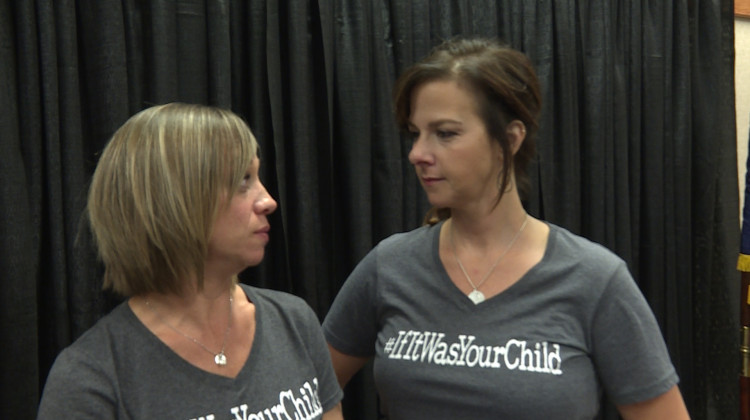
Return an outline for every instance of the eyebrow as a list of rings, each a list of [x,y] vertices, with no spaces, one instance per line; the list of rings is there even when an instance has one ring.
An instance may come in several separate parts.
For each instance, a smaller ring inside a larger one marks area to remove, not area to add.
[[[453,124],[462,125],[461,121],[446,118],[442,119],[441,119],[428,123],[428,128],[432,128],[433,129],[438,127],[444,124]],[[412,123],[414,122],[409,121],[408,124],[408,128],[416,128],[416,126]]]

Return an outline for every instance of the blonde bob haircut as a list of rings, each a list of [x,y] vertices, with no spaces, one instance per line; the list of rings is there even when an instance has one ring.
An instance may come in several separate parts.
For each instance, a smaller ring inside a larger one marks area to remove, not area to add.
[[[199,291],[203,286],[203,269],[213,225],[220,208],[236,191],[248,168],[258,153],[257,141],[245,122],[232,112],[214,107],[177,103],[171,103],[147,108],[133,116],[117,130],[103,151],[92,179],[88,197],[87,214],[99,255],[105,267],[104,286],[124,296],[140,295],[152,292],[182,294],[192,283]]]

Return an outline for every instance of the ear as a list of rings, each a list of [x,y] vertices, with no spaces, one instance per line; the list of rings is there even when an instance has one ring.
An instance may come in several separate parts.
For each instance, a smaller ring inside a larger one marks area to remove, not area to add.
[[[518,120],[512,120],[508,125],[506,129],[506,133],[511,149],[511,150],[514,155],[519,150],[525,139],[526,135],[526,129],[525,125],[522,121]]]

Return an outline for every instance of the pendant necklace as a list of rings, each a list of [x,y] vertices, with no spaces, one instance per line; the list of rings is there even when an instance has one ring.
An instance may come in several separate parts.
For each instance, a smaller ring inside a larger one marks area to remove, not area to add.
[[[459,267],[473,290],[466,296],[476,305],[484,301],[486,296],[478,289],[489,277],[499,263],[510,250],[525,228],[528,221],[528,214],[526,214],[524,221],[506,249],[497,259],[492,265],[479,283],[475,285],[458,257],[453,237],[453,228],[451,222],[450,240],[452,252],[455,259]]]
[[[179,330],[166,321],[156,309],[151,304],[147,298],[145,300],[146,306],[150,308],[162,323],[175,332],[192,341],[206,351],[214,356],[214,361],[216,365],[221,367],[227,365],[227,358],[225,352],[226,341],[231,327],[232,311],[232,306],[233,300],[231,291],[230,290],[229,301],[229,311],[228,324],[225,331],[221,349],[219,353],[216,353],[212,351],[202,343],[195,338]]]

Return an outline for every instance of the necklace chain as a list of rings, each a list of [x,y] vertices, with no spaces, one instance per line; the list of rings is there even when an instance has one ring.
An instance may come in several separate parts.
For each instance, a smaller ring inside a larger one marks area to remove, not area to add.
[[[226,330],[225,330],[221,349],[219,353],[215,353],[202,343],[195,338],[181,331],[166,321],[158,311],[151,305],[150,301],[146,298],[145,303],[148,308],[154,312],[159,321],[175,332],[190,340],[212,355],[214,355],[214,361],[219,366],[224,366],[227,364],[227,360],[225,352],[226,341],[231,327],[232,315],[232,306],[233,300],[231,290],[229,296],[228,322]]]
[[[504,252],[498,257],[478,284],[474,284],[464,266],[457,255],[454,239],[452,222],[451,224],[450,239],[452,253],[460,269],[473,290],[469,295],[469,298],[476,304],[480,303],[485,300],[484,295],[478,289],[489,277],[499,263],[510,250],[525,228],[528,221],[528,214],[526,214],[523,223]]]

